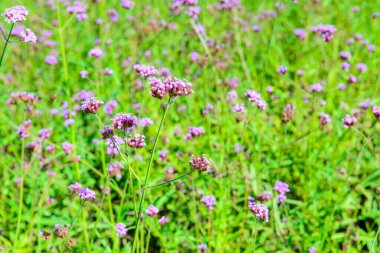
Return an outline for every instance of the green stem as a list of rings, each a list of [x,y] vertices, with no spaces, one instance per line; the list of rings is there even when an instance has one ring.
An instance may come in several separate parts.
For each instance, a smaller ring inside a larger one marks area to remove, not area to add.
[[[160,186],[171,183],[172,182],[180,179],[187,176],[188,175],[196,171],[197,170],[194,170],[190,171],[178,177],[171,180],[166,181],[161,183],[149,186],[146,186],[144,189],[154,188]]]
[[[140,200],[137,218],[135,223],[136,223],[135,231],[133,240],[132,253],[135,251],[137,240],[137,235],[139,231],[139,227],[140,223],[142,205],[144,201],[146,190],[145,192],[145,187],[148,183],[150,172],[151,167],[155,153],[157,143],[162,126],[167,114],[169,108],[172,101],[171,98],[170,98],[167,104],[166,104],[164,113],[161,119],[161,121],[154,141],[153,148],[151,152],[151,154],[145,179],[144,183],[142,187],[142,195]]]
[[[5,46],[4,46],[2,54],[0,60],[0,67],[1,67],[5,53],[9,40],[9,39],[11,35],[12,29],[13,31],[14,24],[12,24],[8,37],[6,39]]]
[[[256,248],[256,244],[257,230],[257,218],[255,222],[254,233],[254,241],[253,248],[253,252],[255,252]]]

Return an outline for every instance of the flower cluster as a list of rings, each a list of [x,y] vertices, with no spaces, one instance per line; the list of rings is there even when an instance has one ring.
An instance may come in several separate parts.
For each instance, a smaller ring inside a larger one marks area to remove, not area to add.
[[[287,105],[284,109],[282,115],[282,121],[283,123],[287,123],[291,121],[294,117],[295,111],[295,107],[293,105],[289,104],[287,104]]]
[[[333,39],[334,35],[335,31],[336,33],[336,29],[334,26],[330,25],[325,25],[321,24],[316,26],[315,25],[312,29],[312,32],[315,33],[319,33],[322,37],[325,42],[329,42]]]
[[[203,196],[201,200],[201,201],[209,210],[213,210],[215,205],[216,205],[216,200],[214,196]]]
[[[269,222],[269,211],[267,207],[263,204],[254,202],[254,198],[250,197],[249,196],[248,203],[248,207],[251,212],[255,215],[258,220],[265,222]]]
[[[152,217],[157,215],[159,213],[159,209],[153,205],[151,205],[147,208],[146,213],[147,215]]]
[[[245,94],[248,98],[248,99],[252,104],[256,104],[256,105],[259,109],[264,110],[266,108],[267,104],[264,100],[261,99],[261,94],[259,92],[252,90],[247,90]]]
[[[190,165],[194,168],[201,171],[207,171],[211,163],[207,158],[205,154],[204,154],[200,157],[198,157],[192,156],[190,160]]]
[[[157,75],[158,73],[158,71],[154,68],[156,67],[143,65],[139,64],[137,64],[133,67],[135,71],[141,75],[141,77],[145,78]]]
[[[190,140],[190,139],[198,137],[204,134],[205,132],[205,130],[201,127],[189,126],[188,131],[184,137],[185,140]]]
[[[9,8],[5,9],[4,13],[1,15],[5,17],[6,22],[11,23],[19,23],[26,20],[26,16],[30,13],[29,12],[25,7],[21,6],[16,6]]]
[[[146,144],[145,143],[145,136],[140,134],[134,134],[134,135],[126,139],[126,142],[129,147],[139,149],[143,148]]]
[[[331,119],[329,115],[323,112],[318,116],[320,127],[320,129],[323,130],[327,124],[331,122]]]
[[[128,230],[127,229],[125,224],[121,223],[117,223],[115,226],[116,234],[119,236],[124,236],[126,235]]]
[[[323,86],[321,84],[317,83],[318,84],[313,84],[310,86],[310,90],[308,91],[313,92],[319,93],[323,91]]]
[[[118,113],[120,114],[116,114],[113,119],[113,127],[119,130],[124,130],[136,127],[137,123],[137,117],[133,115],[124,113]]]
[[[343,126],[346,128],[349,128],[353,126],[357,121],[358,120],[354,117],[349,116],[351,115],[346,115],[346,117],[342,119]]]
[[[285,201],[286,197],[286,193],[290,192],[290,190],[288,184],[285,183],[280,181],[276,181],[275,183],[275,187],[274,185],[273,190],[277,191],[280,194],[275,197],[279,200],[280,203],[283,203]]]
[[[120,179],[122,177],[121,170],[123,170],[124,166],[119,162],[112,162],[109,167],[108,170],[108,172],[111,176],[116,177]]]
[[[163,99],[168,93],[170,97],[176,97],[189,95],[193,93],[192,89],[191,91],[192,84],[186,80],[182,80],[174,77],[167,77],[163,80],[156,78],[151,78],[149,82],[152,87],[150,94],[154,97],[159,99]]]
[[[92,98],[88,98],[82,102],[81,109],[85,114],[90,114],[88,113],[96,114],[98,110],[103,103],[103,101],[98,100],[94,97],[90,97]]]
[[[96,195],[94,191],[93,191],[88,188],[82,188],[78,193],[78,195],[82,200],[87,201],[92,201],[96,199]]]
[[[379,107],[375,105],[373,105],[372,108],[373,115],[379,120],[380,120],[380,107]]]

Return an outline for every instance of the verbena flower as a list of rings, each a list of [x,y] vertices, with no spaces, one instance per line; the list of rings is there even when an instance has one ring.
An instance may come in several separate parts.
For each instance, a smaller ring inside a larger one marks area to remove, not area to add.
[[[154,206],[155,205],[151,205],[147,208],[146,213],[147,215],[152,217],[157,215],[159,213],[159,209]]]
[[[194,168],[201,171],[206,171],[209,167],[211,163],[207,158],[205,154],[201,155],[203,156],[198,157],[192,156],[190,160],[190,165]]]
[[[93,191],[88,188],[82,188],[78,193],[78,195],[82,200],[87,201],[92,201],[96,199],[96,195],[94,191]]]
[[[4,13],[1,15],[5,17],[5,21],[9,23],[18,23],[26,20],[26,16],[30,13],[29,12],[25,7],[21,6],[16,6],[9,8],[5,9]]]
[[[203,127],[199,127],[189,126],[188,129],[188,131],[184,137],[185,140],[190,140],[190,139],[198,137],[204,134],[205,132],[204,128]]]
[[[162,216],[158,221],[160,225],[163,225],[169,222],[169,220],[166,216]]]
[[[277,191],[280,194],[275,197],[279,200],[280,203],[283,203],[285,201],[286,197],[286,193],[290,192],[290,190],[288,184],[285,183],[277,180],[274,187],[273,186],[273,190]]]
[[[21,31],[19,37],[20,35],[21,40],[23,40],[25,42],[29,43],[33,43],[37,42],[37,37],[34,32],[29,29],[25,29],[25,31]]]
[[[379,107],[375,105],[373,105],[372,108],[373,115],[379,120],[380,120],[380,107]]]
[[[94,97],[90,97],[92,98],[88,98],[82,102],[81,109],[85,114],[90,114],[88,113],[96,114],[100,107],[103,103],[103,101],[99,100],[98,100]]]
[[[134,135],[126,139],[126,142],[129,147],[139,149],[143,148],[146,145],[145,140],[146,137],[144,135],[138,134],[134,134]]]
[[[252,197],[249,197],[248,203],[248,207],[251,212],[255,215],[255,217],[261,221],[265,222],[269,222],[269,211],[267,207],[263,204],[259,203],[256,203]]]
[[[201,200],[201,202],[205,205],[206,205],[209,210],[213,210],[215,205],[216,205],[216,200],[214,196],[203,196]]]
[[[158,72],[153,66],[149,66],[138,64],[137,64],[132,68],[144,78],[154,76],[158,74]]]
[[[312,32],[315,33],[319,33],[322,37],[325,42],[329,42],[333,39],[334,35],[334,34],[337,30],[334,26],[330,25],[325,25],[321,24],[312,28]]]
[[[323,112],[318,116],[320,127],[321,130],[324,129],[327,124],[331,122],[331,119],[329,115]]]
[[[357,121],[358,120],[354,117],[349,116],[351,115],[346,115],[346,117],[342,119],[343,126],[346,128],[349,128],[353,126]]]
[[[127,229],[125,224],[123,223],[117,223],[115,226],[116,234],[119,236],[124,236],[126,235],[128,230]]]
[[[68,186],[69,194],[71,194],[75,192],[77,195],[82,188],[82,186],[79,182],[75,182],[75,183]]]
[[[106,125],[108,126],[104,126],[100,131],[101,134],[103,139],[107,139],[113,137],[114,135],[114,128],[113,130],[112,126]]]
[[[94,58],[98,58],[98,59],[103,57],[104,53],[103,52],[100,48],[96,47],[96,48],[91,49],[88,54],[88,56]]]
[[[133,115],[124,113],[119,113],[118,115],[117,113],[113,119],[113,127],[119,130],[123,130],[136,127],[137,123],[137,117]]]
[[[122,164],[119,162],[112,162],[108,168],[108,172],[111,176],[116,177],[120,179],[122,176],[121,172],[124,168],[123,164]]]
[[[321,84],[317,83],[318,84],[313,84],[310,86],[310,90],[308,91],[312,92],[315,92],[319,93],[323,91],[323,86]]]

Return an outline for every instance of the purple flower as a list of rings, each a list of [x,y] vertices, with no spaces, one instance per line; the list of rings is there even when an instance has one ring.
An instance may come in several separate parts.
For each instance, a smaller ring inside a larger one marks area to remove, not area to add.
[[[146,118],[141,118],[139,121],[138,125],[141,127],[147,127],[153,125],[153,121],[149,118],[145,117]]]
[[[245,106],[244,104],[238,104],[238,103],[234,105],[231,109],[233,112],[240,113],[246,113]]]
[[[257,33],[261,31],[261,26],[255,25],[256,26],[252,26],[252,30]]]
[[[310,248],[309,247],[308,252],[311,253],[316,253],[317,252],[315,247],[314,246]]]
[[[192,156],[190,160],[190,165],[195,169],[202,171],[206,171],[209,167],[211,163],[207,158],[205,154],[204,154],[200,157],[198,157]]]
[[[322,37],[325,42],[329,42],[333,39],[334,35],[335,31],[336,33],[336,29],[334,26],[330,25],[325,25],[321,24],[312,28],[312,32],[315,33],[319,33]]]
[[[184,137],[185,140],[190,140],[190,139],[198,137],[204,134],[205,133],[205,129],[204,131],[203,127],[199,127],[189,126],[188,129],[188,131]]]
[[[88,54],[88,56],[94,58],[98,58],[98,59],[103,57],[103,55],[104,55],[102,50],[101,49],[96,47],[96,48],[91,49]]]
[[[155,205],[150,205],[146,211],[146,213],[147,215],[152,217],[157,215],[159,213],[159,209],[154,206]]]
[[[380,107],[379,107],[375,105],[373,105],[372,108],[373,115],[379,120],[380,120]]]
[[[251,197],[249,197],[248,203],[248,207],[251,212],[256,216],[256,218],[260,220],[260,221],[269,222],[269,211],[267,207],[263,204],[254,202],[254,199]]]
[[[119,236],[124,236],[126,235],[128,230],[127,229],[125,224],[121,223],[117,223],[115,226],[116,234]]]
[[[342,119],[343,126],[346,128],[349,128],[353,126],[357,121],[358,120],[354,117],[349,116],[351,115],[346,115],[346,117]]]
[[[94,191],[93,191],[88,188],[82,188],[78,193],[78,195],[82,200],[87,201],[91,201],[96,199],[96,195]]]
[[[201,10],[202,9],[198,6],[192,6],[188,8],[188,13],[190,17],[194,20],[197,20],[198,18],[199,13],[200,15]]]
[[[287,67],[283,66],[280,66],[277,70],[278,73],[282,75],[284,75],[287,71]]]
[[[290,190],[288,184],[285,183],[277,180],[274,187],[273,186],[273,190],[277,191],[280,194],[275,197],[279,200],[280,203],[283,203],[285,201],[286,197],[286,193],[290,192]]]
[[[128,9],[132,9],[133,5],[132,1],[130,0],[122,0],[121,3],[121,7]]]
[[[75,183],[68,186],[69,194],[71,194],[75,192],[77,195],[82,188],[82,186],[79,182],[75,182]]]
[[[95,97],[90,97],[92,98],[88,98],[82,102],[81,109],[85,114],[90,114],[88,113],[96,114],[98,110],[103,103],[103,101],[98,100],[97,101]]]
[[[201,202],[205,205],[206,205],[209,210],[213,210],[215,205],[216,205],[216,201],[214,196],[203,196],[201,200]]]
[[[362,63],[358,63],[356,66],[358,70],[362,73],[366,71],[367,69],[367,68],[366,64]]]
[[[339,55],[342,60],[347,60],[351,58],[351,54],[348,52],[343,52],[345,51],[341,52],[340,51]]]
[[[295,36],[297,36],[299,39],[304,40],[306,36],[306,31],[303,29],[300,28],[296,29],[293,31]]]
[[[1,15],[5,17],[5,21],[9,23],[18,23],[26,20],[26,16],[30,13],[29,12],[25,7],[21,6],[16,6],[9,8],[5,9],[4,13]]]
[[[120,179],[122,176],[121,172],[124,168],[123,164],[122,164],[119,162],[112,162],[108,168],[108,173],[112,176]]]
[[[319,118],[320,128],[320,129],[324,129],[324,128],[327,124],[331,122],[331,119],[329,115],[323,112],[319,115],[318,120]]]
[[[317,83],[318,84],[312,84],[310,88],[310,92],[315,92],[319,93],[323,91],[323,86],[321,84]]]
[[[37,37],[34,33],[34,32],[29,29],[25,29],[25,31],[21,31],[20,34],[20,38],[25,42],[29,43],[33,43],[37,42]]]
[[[342,61],[341,67],[344,71],[348,71],[350,68],[350,64],[348,62],[344,61],[343,63]]]
[[[66,155],[67,155],[71,154],[73,147],[73,145],[71,143],[67,142],[63,142],[62,144],[62,148],[64,151]]]
[[[118,115],[117,113],[113,119],[113,125],[116,129],[121,130],[125,130],[129,128],[133,128],[136,127],[137,123],[137,117],[130,114],[120,113]]]
[[[205,253],[207,249],[207,245],[205,244],[200,244],[198,245],[198,249],[199,249],[201,253]]]
[[[117,102],[118,101],[112,100],[108,102],[107,102],[105,106],[103,111],[107,114],[109,115],[113,114],[114,110],[117,106],[118,105]]]
[[[126,139],[126,142],[129,147],[139,149],[143,148],[145,145],[145,136],[143,135],[138,134],[134,134],[133,136]]]
[[[80,70],[80,75],[82,79],[83,79],[87,78],[88,74],[88,71],[84,70],[82,70],[81,72]]]
[[[158,221],[160,225],[163,225],[169,222],[169,220],[166,216],[162,216]]]
[[[350,84],[356,83],[357,82],[357,78],[352,74],[351,73],[347,79],[347,82]]]
[[[139,64],[137,64],[133,67],[135,71],[141,75],[141,77],[145,78],[147,77],[154,76],[158,74],[158,71],[152,66],[147,66]]]

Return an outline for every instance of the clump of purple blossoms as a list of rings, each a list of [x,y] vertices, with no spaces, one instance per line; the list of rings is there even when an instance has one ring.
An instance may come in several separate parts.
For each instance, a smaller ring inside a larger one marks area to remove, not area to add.
[[[366,64],[362,63],[358,63],[356,66],[358,70],[362,73],[364,73],[367,69],[367,68]]]
[[[253,104],[254,102],[259,109],[263,110],[265,109],[267,104],[266,103],[265,101],[261,99],[261,94],[259,92],[252,90],[247,90],[245,94],[248,98],[248,100]]]
[[[379,120],[380,120],[380,107],[379,107],[375,105],[373,105],[372,108],[373,115]]]
[[[113,130],[112,126],[108,125],[106,126],[104,126],[100,131],[101,134],[103,139],[107,139],[113,137],[114,133],[114,128]]]
[[[248,202],[248,207],[251,212],[255,215],[258,220],[265,222],[269,222],[269,211],[267,207],[263,204],[254,202],[254,198],[253,197],[249,197]]]
[[[33,43],[37,42],[37,37],[34,33],[34,32],[29,29],[25,29],[25,31],[21,31],[19,37],[25,42],[29,43]]]
[[[133,67],[135,71],[141,75],[141,77],[146,78],[152,76],[154,76],[158,74],[158,72],[153,66],[149,66],[138,64],[137,64]]]
[[[335,27],[331,25],[326,25],[320,24],[312,28],[312,32],[315,33],[319,33],[322,37],[325,42],[329,42],[333,39],[334,35],[335,32],[337,31]]]
[[[287,67],[283,66],[280,66],[277,70],[278,73],[282,75],[284,75],[287,71]]]
[[[112,162],[109,167],[108,170],[108,172],[110,175],[120,179],[122,176],[121,172],[124,168],[123,164],[122,164],[119,162]]]
[[[190,160],[190,165],[195,169],[202,171],[206,171],[209,167],[211,163],[207,158],[205,154],[204,154],[200,157],[198,157],[192,156]]]
[[[160,225],[163,225],[169,222],[169,220],[166,216],[162,216],[158,221]]]
[[[1,15],[5,17],[5,21],[9,23],[18,23],[26,20],[26,16],[30,13],[29,12],[25,7],[21,6],[16,6],[9,8],[5,9],[4,13]]]
[[[189,126],[188,131],[184,137],[185,140],[190,140],[190,139],[198,137],[204,134],[205,132],[205,130],[201,127]]]
[[[203,196],[201,200],[201,201],[209,210],[213,210],[215,205],[216,205],[216,200],[214,196]]]
[[[91,49],[88,54],[88,56],[94,58],[98,58],[98,59],[103,57],[103,51],[101,49],[96,47],[96,48]]]
[[[157,215],[159,213],[159,209],[153,205],[151,205],[147,208],[146,213],[147,215],[152,217]]]
[[[174,77],[166,77],[163,81],[157,78],[151,78],[149,83],[152,87],[150,94],[154,97],[159,99],[163,99],[168,93],[170,97],[176,97],[189,95],[193,93],[192,89],[191,91],[192,84],[186,80],[182,80]]]
[[[117,223],[115,226],[116,234],[119,236],[125,236],[127,233],[127,229],[125,224],[121,223]]]
[[[323,112],[318,116],[320,127],[320,129],[323,130],[327,124],[331,122],[331,119],[329,115]]]
[[[275,197],[280,201],[278,202],[283,203],[285,201],[286,197],[286,193],[290,192],[290,190],[288,184],[285,183],[280,181],[276,181],[275,186],[274,185],[273,190],[277,191],[280,194]]]
[[[75,183],[68,186],[69,194],[71,194],[75,192],[77,195],[82,188],[82,186],[79,182],[75,182]]]
[[[137,117],[131,114],[119,113],[118,115],[117,113],[113,119],[113,127],[119,130],[123,130],[136,127],[137,123]]]
[[[297,36],[299,39],[304,40],[306,36],[306,31],[303,29],[300,28],[296,29],[293,31],[295,36]]]
[[[347,82],[350,84],[356,83],[357,82],[357,78],[352,74],[350,74],[347,79]]]
[[[323,91],[323,86],[321,84],[317,83],[318,84],[312,84],[310,87],[310,92],[315,92],[319,93]]]
[[[88,98],[82,102],[81,109],[85,114],[90,114],[88,113],[96,114],[98,110],[103,103],[103,101],[98,100],[94,97],[90,97],[92,98]]]
[[[93,191],[88,188],[85,188],[81,189],[78,193],[78,195],[82,200],[87,201],[92,201],[96,199],[96,195],[94,191]]]
[[[146,144],[145,143],[145,136],[140,134],[134,134],[134,135],[126,139],[126,142],[129,147],[139,149],[143,148]]]
[[[346,117],[342,119],[343,126],[346,128],[349,128],[353,126],[357,121],[358,120],[354,117],[349,116],[351,115],[346,115]]]
[[[347,60],[351,58],[351,54],[349,52],[345,52],[343,51],[339,53],[339,57],[343,60]]]

